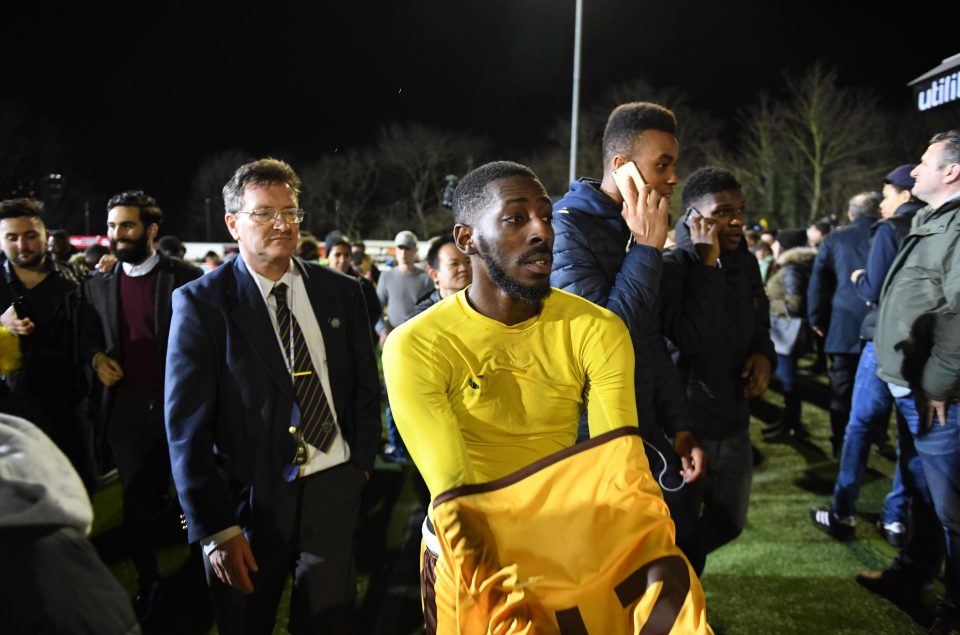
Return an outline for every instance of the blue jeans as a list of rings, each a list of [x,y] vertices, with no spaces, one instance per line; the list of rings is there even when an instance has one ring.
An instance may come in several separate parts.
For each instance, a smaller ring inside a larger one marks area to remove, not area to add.
[[[949,627],[960,628],[960,423],[958,415],[960,408],[956,403],[948,404],[946,422],[942,427],[936,420],[929,430],[921,423],[912,395],[896,399],[897,407],[903,415],[915,448],[926,484],[926,491],[920,491],[914,498],[911,537],[891,567],[919,583],[929,580],[937,573],[941,555],[946,557],[945,580],[945,595],[938,608],[940,617]]]
[[[833,512],[839,516],[852,516],[856,514],[860,490],[872,444],[879,439],[884,429],[888,424],[893,398],[886,383],[875,374],[877,369],[874,345],[872,341],[866,343],[859,360],[855,376],[849,421],[846,427],[834,493]],[[886,499],[882,516],[884,523],[901,522],[905,524],[909,507],[909,498],[903,488],[898,460],[893,489]]]
[[[797,379],[797,366],[798,358],[792,355],[788,356],[778,354],[777,359],[776,375],[781,383],[784,400],[784,409],[781,419],[781,425],[787,429],[799,429],[801,421],[801,401]]]

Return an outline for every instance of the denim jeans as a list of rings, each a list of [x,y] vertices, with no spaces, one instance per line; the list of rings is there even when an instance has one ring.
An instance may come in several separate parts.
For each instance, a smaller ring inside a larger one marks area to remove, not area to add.
[[[946,424],[942,426],[936,421],[929,429],[920,420],[912,395],[896,399],[897,407],[903,415],[915,446],[927,490],[914,497],[911,537],[891,567],[920,583],[937,574],[941,555],[946,557],[945,580],[945,595],[939,606],[940,617],[949,627],[960,628],[960,423],[958,415],[960,408],[956,403],[948,404]]]
[[[798,357],[791,355],[783,355],[777,354],[777,362],[776,375],[781,384],[784,400],[784,409],[781,419],[781,425],[787,429],[798,429],[801,422],[801,401],[797,379],[797,367]]]
[[[877,367],[873,341],[866,343],[859,360],[854,383],[849,422],[846,427],[834,493],[833,510],[838,516],[852,516],[856,514],[860,490],[872,444],[879,439],[882,432],[888,424],[893,398],[886,383],[876,375]],[[883,519],[884,523],[905,522],[909,506],[909,498],[903,490],[899,460],[893,487],[884,504]]]

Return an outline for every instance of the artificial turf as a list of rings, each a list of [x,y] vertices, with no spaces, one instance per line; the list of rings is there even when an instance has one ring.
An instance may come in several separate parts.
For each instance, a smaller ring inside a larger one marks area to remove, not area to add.
[[[871,594],[856,584],[853,576],[861,569],[886,567],[896,553],[874,527],[894,469],[892,452],[871,453],[868,474],[861,493],[855,541],[840,543],[813,527],[808,515],[810,506],[829,502],[837,465],[830,456],[829,421],[823,377],[803,376],[804,397],[803,418],[811,437],[804,443],[765,445],[760,434],[761,420],[774,421],[783,399],[772,389],[754,402],[751,435],[763,458],[756,466],[747,527],[741,537],[709,555],[702,580],[707,599],[708,620],[718,635],[840,633],[907,634],[925,631],[912,617],[886,599]],[[364,498],[357,557],[358,571],[357,633],[408,635],[423,632],[419,609],[417,562],[423,497],[413,468],[379,463]],[[183,544],[184,536],[173,517],[159,523],[165,546],[160,555],[165,594],[159,617],[143,629],[149,633],[215,633],[196,556]],[[93,541],[115,575],[132,594],[136,577],[128,559],[120,524],[119,486],[114,482],[96,495]],[[276,632],[285,632],[286,616],[282,609]]]

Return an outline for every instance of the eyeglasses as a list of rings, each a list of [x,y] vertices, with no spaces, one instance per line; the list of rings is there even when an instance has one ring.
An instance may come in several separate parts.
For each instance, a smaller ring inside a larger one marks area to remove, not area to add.
[[[261,208],[251,211],[239,211],[234,213],[239,214],[248,214],[253,221],[258,224],[264,224],[274,222],[279,216],[285,223],[292,224],[297,224],[301,223],[305,215],[305,210],[297,208],[291,208],[280,210],[273,208]]]

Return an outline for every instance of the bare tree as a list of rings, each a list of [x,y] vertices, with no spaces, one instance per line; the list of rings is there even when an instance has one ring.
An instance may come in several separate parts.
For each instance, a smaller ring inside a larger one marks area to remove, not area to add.
[[[479,163],[488,145],[485,140],[468,135],[435,129],[416,123],[402,125],[390,124],[381,129],[378,142],[377,152],[388,172],[388,181],[399,196],[390,202],[403,201],[409,205],[410,219],[419,235],[426,236],[449,229],[449,214],[439,206],[447,174],[462,175]]]
[[[202,161],[194,175],[186,208],[188,213],[181,225],[184,232],[184,239],[190,241],[232,241],[222,219],[224,213],[222,189],[239,166],[251,160],[247,154],[236,150],[227,150],[214,153]]]
[[[808,217],[812,220],[842,208],[851,191],[874,184],[885,167],[876,167],[885,154],[885,136],[877,133],[886,129],[884,118],[872,94],[863,90],[838,86],[836,70],[826,70],[819,62],[799,78],[786,78],[787,96],[783,104],[783,133],[786,141],[802,160],[802,196],[808,204]]]
[[[351,150],[326,156],[302,169],[303,191],[301,197],[301,205],[307,212],[304,227],[320,237],[334,229],[339,229],[351,238],[360,238],[373,224],[373,212],[370,203],[378,185],[379,171],[375,153],[370,150]]]

